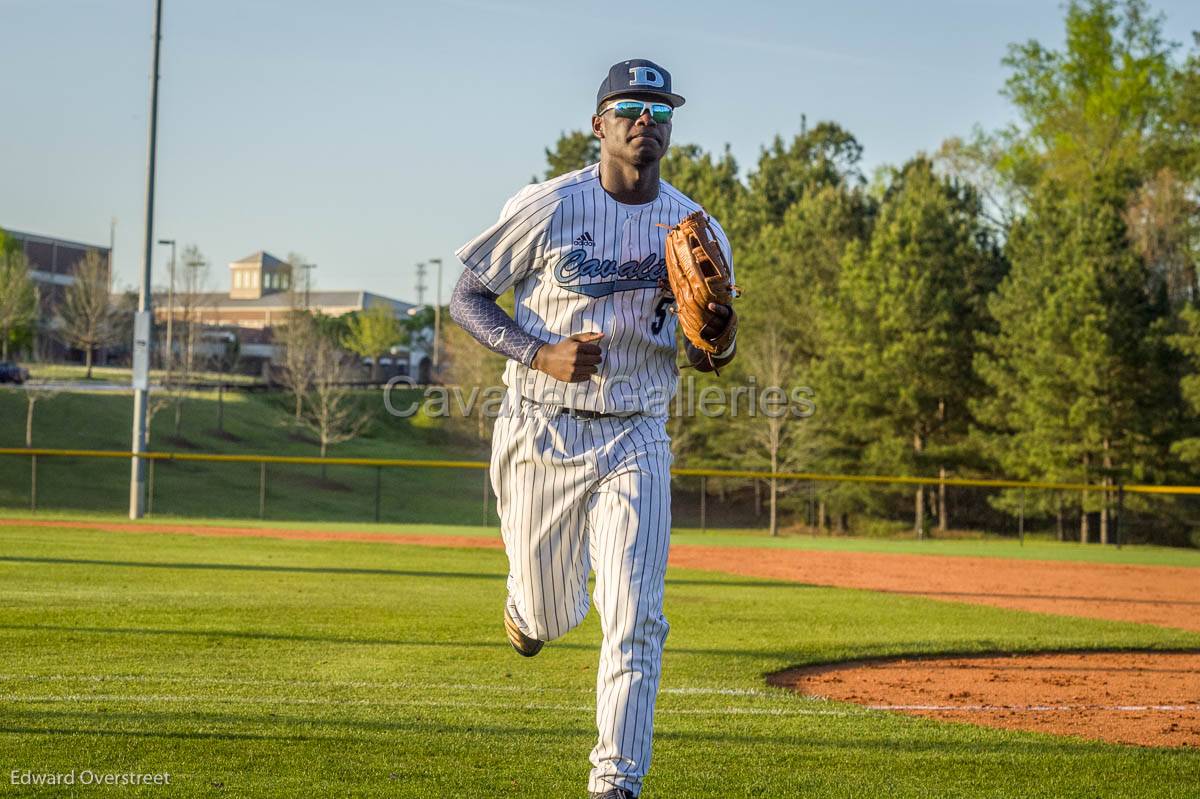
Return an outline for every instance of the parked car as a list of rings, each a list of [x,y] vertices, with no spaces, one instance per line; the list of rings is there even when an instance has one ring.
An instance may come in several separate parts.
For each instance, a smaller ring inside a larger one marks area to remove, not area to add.
[[[7,383],[22,384],[29,378],[29,371],[10,361],[0,362],[0,383]]]

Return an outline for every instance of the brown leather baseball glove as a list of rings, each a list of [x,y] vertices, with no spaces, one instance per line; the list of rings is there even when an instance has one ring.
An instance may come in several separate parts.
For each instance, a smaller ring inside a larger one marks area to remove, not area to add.
[[[737,317],[730,305],[738,290],[731,282],[731,270],[720,247],[708,218],[703,211],[695,211],[669,230],[666,240],[666,262],[669,287],[674,297],[679,323],[685,336],[694,347],[707,355],[710,366],[714,366],[712,356],[726,351],[733,342],[737,329]],[[731,314],[723,329],[712,332],[713,313],[707,308],[710,303],[730,306]]]

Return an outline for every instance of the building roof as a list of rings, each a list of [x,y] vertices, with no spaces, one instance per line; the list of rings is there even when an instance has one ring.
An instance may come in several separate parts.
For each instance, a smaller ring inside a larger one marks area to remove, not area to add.
[[[286,262],[270,254],[260,250],[246,257],[230,263],[230,269],[239,265],[254,264],[266,267],[271,267],[285,264]]]
[[[19,244],[28,261],[35,280],[56,283],[60,285],[68,285],[72,282],[78,263],[84,259],[89,251],[95,251],[105,262],[105,266],[110,266],[111,254],[109,247],[81,243],[74,241],[9,229],[2,229],[5,234]]]
[[[308,307],[318,310],[325,307],[343,308],[350,307],[363,309],[376,305],[391,305],[397,314],[406,313],[413,304],[365,291],[314,291],[308,293]],[[191,306],[197,308],[209,308],[283,310],[291,309],[300,292],[295,296],[288,292],[272,292],[255,299],[232,299],[227,292],[205,292],[198,295]],[[163,292],[155,292],[154,302],[156,307],[166,307],[167,295]]]
[[[65,239],[59,237],[49,236],[20,231],[0,226],[0,230],[11,237],[29,241],[63,245],[86,250],[95,250],[102,253],[109,253],[109,246],[91,244]]]

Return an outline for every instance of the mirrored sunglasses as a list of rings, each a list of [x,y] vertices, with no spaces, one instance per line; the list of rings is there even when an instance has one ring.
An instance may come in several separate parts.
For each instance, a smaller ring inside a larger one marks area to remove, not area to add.
[[[631,119],[638,119],[644,112],[648,111],[655,122],[660,124],[670,122],[672,118],[674,109],[667,103],[635,100],[619,100],[606,106],[600,111],[600,115],[612,109],[616,116]]]

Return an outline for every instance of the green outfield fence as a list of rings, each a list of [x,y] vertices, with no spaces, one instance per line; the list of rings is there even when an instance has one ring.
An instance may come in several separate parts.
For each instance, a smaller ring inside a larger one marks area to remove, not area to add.
[[[1046,534],[1075,541],[1081,518],[1087,518],[1090,532],[1105,531],[1104,542],[1119,546],[1136,530],[1135,540],[1158,540],[1169,527],[1171,543],[1194,543],[1200,520],[1200,486],[1044,482],[980,478],[825,474],[679,467],[671,470],[677,484],[675,514],[677,526],[752,528],[766,525],[771,487],[777,488],[783,526],[830,532],[901,531],[906,523],[919,534],[936,532],[940,514],[959,520],[955,527],[1009,535]],[[144,452],[148,470],[148,514],[320,521],[414,521],[496,525],[486,461],[291,456],[186,452]],[[43,509],[121,511],[127,504],[130,451],[0,447],[0,506]],[[929,487],[925,530],[914,528],[911,491],[918,486]],[[849,530],[845,508],[853,508],[857,530]],[[13,462],[27,461],[27,474],[22,477]]]

